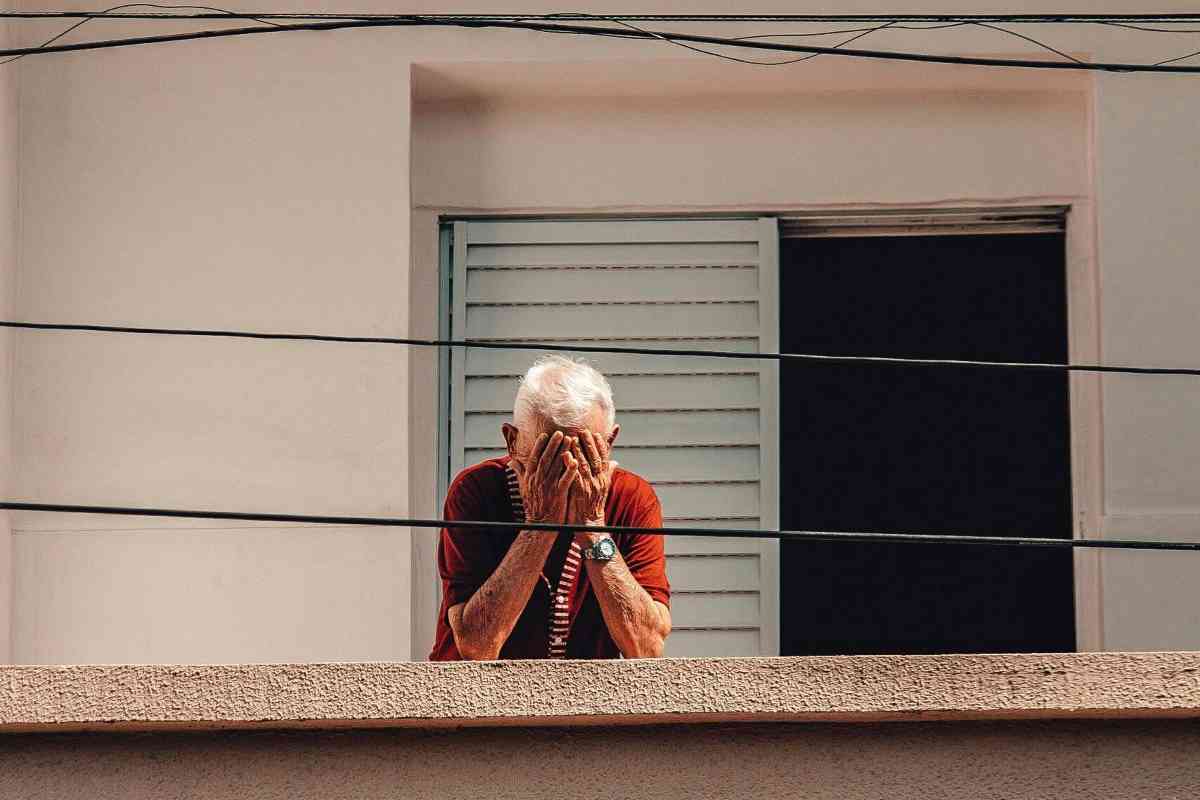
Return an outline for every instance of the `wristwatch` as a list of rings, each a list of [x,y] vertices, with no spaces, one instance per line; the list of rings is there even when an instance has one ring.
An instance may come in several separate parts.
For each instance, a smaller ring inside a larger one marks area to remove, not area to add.
[[[581,555],[585,559],[593,559],[599,561],[609,561],[613,559],[617,551],[614,541],[610,537],[606,537],[599,540],[593,545],[583,550]]]

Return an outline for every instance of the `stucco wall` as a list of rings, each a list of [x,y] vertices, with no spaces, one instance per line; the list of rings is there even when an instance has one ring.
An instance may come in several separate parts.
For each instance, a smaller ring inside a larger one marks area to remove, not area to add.
[[[1105,78],[1096,105],[1099,260],[1101,272],[1103,356],[1111,363],[1151,362],[1169,365],[1196,364],[1197,321],[1200,317],[1200,273],[1192,267],[1200,237],[1196,227],[1196,195],[1190,188],[1200,179],[1200,150],[1195,145],[1196,120],[1187,104],[1174,101],[1183,87],[1156,78],[1124,84]],[[1200,437],[1200,381],[1170,379],[1154,384],[1114,375],[1105,379],[1104,420],[1106,475],[1106,536],[1200,540],[1200,482],[1196,480]],[[1200,605],[1195,594],[1197,559],[1164,559],[1130,552],[1105,554],[1103,566],[1105,645],[1113,650],[1188,646],[1200,641]]]
[[[672,798],[803,798],[847,800],[893,798],[1004,800],[1119,797],[1131,800],[1180,800],[1200,794],[1200,766],[1194,756],[1200,737],[1195,724],[1177,722],[939,723],[868,726],[795,725],[590,729],[487,729],[430,733],[387,731],[345,733],[90,735],[0,738],[0,793],[10,797],[92,798],[96,797],[313,798],[409,797],[414,798]]]
[[[761,658],[303,664],[0,666],[0,734],[44,731],[167,730],[182,728],[417,727],[643,724],[672,722],[789,721],[870,721],[1200,717],[1200,656],[1195,653],[1073,653],[963,656],[868,656]]]
[[[0,66],[0,318],[10,318],[13,311],[14,280],[18,253],[18,117],[16,76],[12,70]],[[13,333],[6,329],[0,331],[0,494],[8,495],[11,490],[10,475],[12,452],[11,426],[13,387],[12,366]],[[0,664],[11,661],[12,629],[13,571],[10,517],[7,512],[0,512]],[[0,47],[12,40],[9,25],[0,24]],[[0,8],[9,8],[4,3]]]
[[[411,207],[701,208],[736,205],[761,210],[822,204],[1075,198],[1096,223],[1087,236],[1099,259],[1103,359],[1191,364],[1197,292],[1192,190],[1200,176],[1190,79],[1118,75],[1084,79],[995,71],[921,73],[944,84],[930,97],[911,95],[906,69],[821,58],[788,70],[744,67],[645,43],[505,32],[408,30],[282,35],[25,59],[14,66],[20,83],[20,261],[15,316],[36,320],[402,335],[428,333],[429,307],[410,320],[411,286],[428,287],[435,272],[427,244],[409,238]],[[26,333],[17,336],[12,495],[29,500],[394,515],[432,510],[431,386],[420,355],[384,348]],[[422,655],[424,641],[411,645],[410,540],[404,531],[215,527],[204,524],[24,515],[16,519],[14,659],[22,662],[391,659]],[[1200,384],[1179,379],[1105,378],[1101,518],[1109,533],[1197,537],[1200,491],[1192,478]],[[1104,558],[1104,646],[1184,648],[1199,643],[1190,559],[1108,553]],[[1147,61],[1175,54],[1179,40],[1083,27],[1028,31],[1074,51]],[[878,46],[1013,54],[1025,47],[988,31],[881,34]],[[434,78],[434,113],[410,114],[413,65]],[[1140,10],[1118,2],[1077,3],[1077,11]],[[29,40],[60,28],[44,24],[21,28]],[[767,3],[760,10],[803,11],[794,3]],[[880,11],[879,4],[850,3],[838,10]],[[105,25],[112,36],[150,28]],[[663,76],[683,87],[663,99]]]
[[[255,47],[126,53],[114,58],[19,62],[23,124],[20,317],[31,320],[114,322],[404,336],[407,310],[407,70],[379,70],[394,57],[388,36],[374,44],[281,42]],[[395,348],[225,341],[25,333],[17,341],[15,496],[48,500],[398,516],[407,514],[406,354]],[[15,543],[17,608],[14,659],[21,662],[226,661],[408,659],[409,540],[403,529],[271,527],[30,515],[21,521]]]
[[[975,91],[922,89],[932,70],[911,71],[915,86],[871,90],[868,74],[858,86],[833,84],[820,94],[805,86],[765,94],[745,78],[729,85],[727,91],[747,90],[743,97],[644,97],[537,98],[477,104],[439,104],[419,105],[414,120],[413,192],[416,205],[438,208],[702,208],[706,206],[755,209],[834,207],[850,204],[929,204],[969,198],[979,201],[1013,198],[1085,197],[1088,190],[1088,105],[1083,83],[1074,89],[1038,91],[1021,83],[970,86]],[[664,82],[687,66],[643,64],[640,80]],[[640,81],[614,82],[613,92],[640,87]]]

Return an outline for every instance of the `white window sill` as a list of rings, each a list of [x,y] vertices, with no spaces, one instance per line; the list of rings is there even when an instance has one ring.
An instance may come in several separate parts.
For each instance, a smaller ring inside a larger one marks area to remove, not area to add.
[[[598,725],[730,722],[860,722],[932,720],[1200,717],[1200,652],[947,656],[887,656],[546,662],[528,661],[437,664],[416,662],[219,665],[93,665],[0,667],[0,732],[120,730]]]

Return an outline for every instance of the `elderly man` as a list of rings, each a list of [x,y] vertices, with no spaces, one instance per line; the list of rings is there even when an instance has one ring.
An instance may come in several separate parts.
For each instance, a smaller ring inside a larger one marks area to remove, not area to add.
[[[519,658],[628,658],[660,656],[671,627],[662,537],[654,534],[609,534],[601,530],[577,533],[530,530],[496,532],[448,527],[442,530],[437,555],[444,593],[431,660]],[[661,527],[661,507],[650,485],[640,477],[616,467],[609,455],[620,428],[615,423],[611,389],[602,374],[586,364],[560,357],[545,357],[529,368],[517,391],[512,423],[501,426],[509,455],[469,467],[456,477],[445,500],[445,520],[537,522],[597,526]]]

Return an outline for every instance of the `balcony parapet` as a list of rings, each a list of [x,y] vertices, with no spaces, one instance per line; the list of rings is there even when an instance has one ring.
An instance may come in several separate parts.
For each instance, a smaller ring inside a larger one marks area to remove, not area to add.
[[[402,662],[208,665],[0,666],[0,733],[42,732],[247,729],[626,725],[749,722],[858,722],[956,720],[1200,717],[1200,652],[687,659],[610,661]]]

